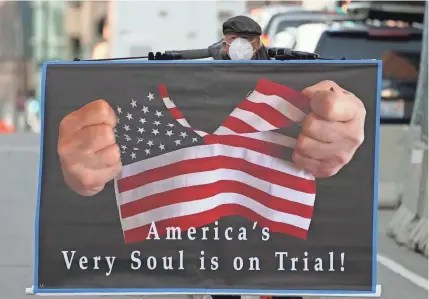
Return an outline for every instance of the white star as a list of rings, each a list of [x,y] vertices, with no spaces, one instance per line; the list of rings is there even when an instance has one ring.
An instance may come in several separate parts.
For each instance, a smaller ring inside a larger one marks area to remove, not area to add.
[[[192,142],[195,143],[193,142],[197,142],[197,138],[192,138]]]
[[[131,154],[132,159],[135,159],[136,157],[136,155],[133,151]]]
[[[145,133],[145,129],[144,128],[140,128],[139,127],[138,132],[142,134],[144,131]]]
[[[169,128],[176,126],[174,124],[170,123],[166,126],[171,127]]]
[[[181,132],[181,134],[180,134],[182,138],[184,138],[188,135],[187,134],[186,132]]]
[[[158,118],[159,117],[163,116],[162,113],[163,112],[158,111],[157,110],[155,114]]]
[[[176,140],[176,142],[175,140],[176,146],[181,145],[181,140]]]
[[[140,149],[135,147],[133,149],[134,151],[138,151]]]
[[[126,118],[129,120],[133,119],[132,114],[128,113],[127,114]]]
[[[154,94],[150,93],[149,94],[147,97],[149,100],[150,101],[154,99]]]
[[[143,141],[143,138],[137,138],[137,144],[138,144]]]
[[[134,109],[137,105],[137,102],[133,99],[132,98],[131,105]]]
[[[152,140],[149,140],[147,143],[148,146],[153,146],[154,144]]]
[[[158,129],[153,129],[152,132],[152,134],[156,135],[160,133],[159,132]]]
[[[129,125],[124,125],[124,129],[127,131],[131,130],[130,129]]]
[[[150,149],[145,149],[146,156],[147,155],[151,154],[150,153]]]
[[[143,124],[146,123],[146,119],[144,118],[140,118],[139,122]]]
[[[121,145],[122,150],[124,150],[124,152],[127,148],[127,146],[125,145]]]
[[[123,151],[120,153],[124,154],[127,152]]]
[[[148,107],[144,106],[143,106],[142,110],[143,114],[144,112],[145,114],[149,112],[149,111]]]
[[[154,123],[153,124],[157,126],[161,124],[162,123],[158,121],[154,121]]]
[[[133,140],[127,135],[125,135],[125,139],[128,141]]]
[[[117,111],[120,115],[122,113],[122,109],[118,106],[117,107]]]
[[[165,145],[161,144],[160,143],[159,147],[161,151],[164,150],[165,150]]]
[[[117,123],[120,123],[120,119],[118,117],[117,119]]]
[[[114,133],[117,133],[117,129],[115,128],[113,129]]]
[[[166,134],[167,136],[172,137],[170,136],[174,135],[171,130],[168,130]]]

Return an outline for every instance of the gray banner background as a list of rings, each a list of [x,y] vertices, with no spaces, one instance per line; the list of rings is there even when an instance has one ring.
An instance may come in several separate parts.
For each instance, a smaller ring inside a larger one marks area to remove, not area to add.
[[[377,64],[295,64],[291,63],[250,65],[246,64],[215,65],[205,64],[141,64],[48,65],[46,77],[42,186],[40,203],[38,280],[39,288],[179,288],[295,290],[370,290],[372,282],[372,262],[375,129],[377,82]],[[364,102],[367,112],[365,130],[366,138],[350,164],[334,177],[317,181],[317,195],[314,214],[307,241],[279,234],[272,234],[270,242],[261,242],[259,234],[252,234],[252,223],[240,217],[229,217],[219,220],[220,231],[229,226],[249,228],[248,241],[186,241],[150,240],[138,244],[124,245],[123,237],[112,183],[108,184],[103,192],[93,197],[82,197],[73,193],[63,182],[57,154],[58,127],[61,120],[65,115],[98,98],[104,98],[113,106],[127,102],[132,98],[143,98],[160,83],[166,83],[170,93],[184,95],[173,99],[184,113],[189,122],[206,131],[213,131],[255,85],[260,76],[299,90],[323,80],[332,80],[356,95]],[[307,250],[310,257],[325,257],[324,269],[328,268],[328,253],[332,251],[346,255],[344,272],[280,272],[276,270],[275,251],[288,251],[291,256],[301,256]],[[183,249],[185,253],[185,271],[168,271],[131,270],[129,258],[131,251],[138,249],[145,255],[165,256],[176,255],[177,251]],[[61,250],[77,250],[76,256],[116,256],[115,269],[109,277],[105,275],[107,267],[104,263],[98,271],[81,271],[75,264],[71,271],[66,270]],[[261,264],[261,271],[234,271],[231,265],[234,256],[259,256]],[[219,256],[220,266],[218,271],[198,271],[200,250],[204,250],[207,258],[213,255]]]

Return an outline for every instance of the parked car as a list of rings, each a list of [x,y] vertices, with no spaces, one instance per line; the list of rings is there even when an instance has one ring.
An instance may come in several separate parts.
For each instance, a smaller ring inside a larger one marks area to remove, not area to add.
[[[265,46],[274,47],[293,47],[295,39],[297,28],[302,25],[312,23],[330,23],[334,21],[347,20],[351,19],[352,17],[347,15],[341,14],[335,11],[332,12],[322,11],[300,10],[296,11],[281,12],[273,15],[265,26],[263,30],[262,40]],[[353,20],[359,17],[357,16],[353,16]]]
[[[260,25],[262,30],[264,30],[271,19],[275,15],[282,13],[293,13],[305,11],[307,10],[302,6],[290,4],[271,4],[262,7],[251,10],[248,15],[253,19]]]
[[[414,27],[400,23],[398,28],[393,21],[383,22],[379,21],[365,22],[340,22],[329,25],[323,24],[309,24],[302,26],[298,29],[296,41],[295,50],[305,51],[318,53],[322,58],[339,59],[343,58],[352,60],[361,59],[378,59],[383,60],[383,76],[380,113],[381,123],[400,124],[410,123],[417,86],[419,70],[420,55],[422,50],[422,38],[423,30],[418,26]]]

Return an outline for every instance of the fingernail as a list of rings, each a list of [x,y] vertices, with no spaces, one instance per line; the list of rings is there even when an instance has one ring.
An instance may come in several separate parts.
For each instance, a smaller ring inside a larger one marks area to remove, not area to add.
[[[345,90],[342,92],[347,95],[351,95],[351,93]]]
[[[330,91],[334,92],[335,91],[333,87],[332,88],[331,86]]]

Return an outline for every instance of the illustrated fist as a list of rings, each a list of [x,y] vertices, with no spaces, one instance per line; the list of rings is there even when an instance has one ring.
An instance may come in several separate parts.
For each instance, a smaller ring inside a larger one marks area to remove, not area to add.
[[[358,147],[364,142],[364,127],[366,112],[364,105],[355,95],[345,90],[332,81],[323,81],[301,91],[310,98],[310,107],[312,112],[306,116],[302,124],[302,129],[297,141],[296,147],[292,157],[297,166],[310,172],[317,178],[325,178],[335,175],[345,165],[349,163]]]
[[[74,191],[79,194],[85,196],[92,196],[100,192],[104,188],[105,184],[117,176],[121,169],[120,150],[116,142],[113,129],[117,123],[117,118],[114,111],[106,101],[102,100],[98,100],[88,104],[64,117],[59,126],[58,150],[61,166],[66,184]]]

